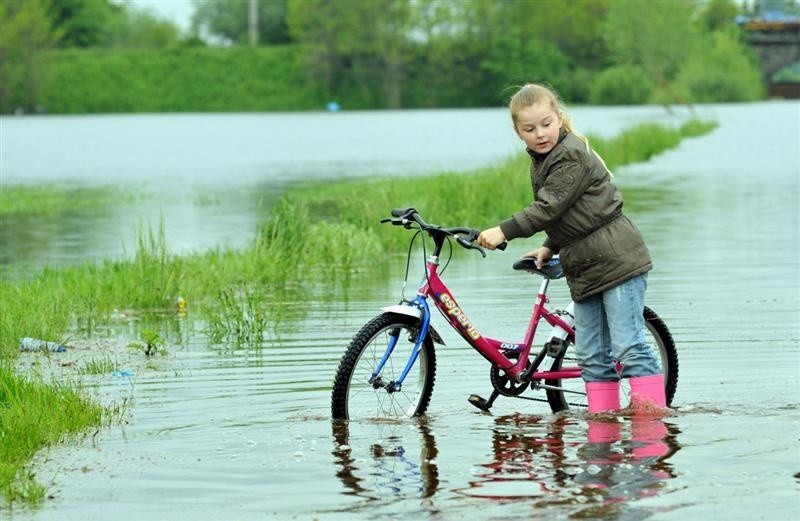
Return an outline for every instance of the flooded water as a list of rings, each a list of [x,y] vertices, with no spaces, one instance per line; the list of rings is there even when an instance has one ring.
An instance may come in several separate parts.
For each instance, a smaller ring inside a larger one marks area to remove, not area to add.
[[[616,174],[621,188],[650,183],[669,189],[655,201],[638,201],[632,216],[647,238],[656,265],[649,279],[648,302],[669,325],[678,347],[680,367],[675,416],[652,422],[620,417],[616,424],[591,424],[580,414],[552,415],[546,403],[501,397],[489,415],[467,404],[469,393],[489,394],[488,365],[437,317],[433,320],[448,345],[437,348],[437,379],[429,414],[421,421],[340,425],[330,422],[330,387],[333,374],[350,336],[366,321],[399,297],[403,266],[397,265],[396,280],[366,282],[344,303],[316,302],[301,321],[259,350],[207,345],[190,335],[152,365],[132,363],[133,378],[105,375],[91,381],[105,401],[132,397],[127,423],[109,428],[80,443],[55,448],[43,455],[37,473],[53,494],[41,509],[0,513],[16,519],[46,520],[231,519],[568,519],[800,519],[800,397],[800,209],[800,103],[774,103],[698,106],[699,116],[717,119],[721,126],[711,135],[686,141],[647,164],[633,165]],[[444,277],[477,328],[491,337],[521,338],[538,281],[511,269],[512,260],[540,243],[535,239],[511,243],[508,251],[453,263]],[[644,109],[595,110],[597,121],[638,119]],[[553,284],[553,306],[567,303],[564,284]],[[454,147],[453,168],[465,166],[458,147]]]

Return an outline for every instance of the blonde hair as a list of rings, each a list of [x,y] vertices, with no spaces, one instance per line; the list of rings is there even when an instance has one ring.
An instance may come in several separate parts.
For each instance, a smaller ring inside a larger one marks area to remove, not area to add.
[[[515,130],[517,127],[519,111],[538,103],[549,103],[551,107],[558,115],[562,121],[562,128],[567,131],[574,134],[585,143],[588,152],[592,153],[598,158],[609,173],[613,178],[613,175],[606,165],[603,159],[591,148],[587,137],[577,132],[573,127],[571,118],[567,112],[563,102],[554,90],[543,85],[532,83],[528,83],[521,87],[510,99],[509,104],[512,120]]]
[[[549,103],[551,107],[559,116],[563,122],[563,127],[566,131],[576,133],[572,125],[571,117],[567,113],[564,104],[556,93],[549,88],[543,85],[530,83],[521,87],[511,98],[509,104],[512,119],[515,129],[518,122],[518,118],[519,112],[523,109],[538,103]],[[578,136],[580,137],[585,140],[584,136]]]

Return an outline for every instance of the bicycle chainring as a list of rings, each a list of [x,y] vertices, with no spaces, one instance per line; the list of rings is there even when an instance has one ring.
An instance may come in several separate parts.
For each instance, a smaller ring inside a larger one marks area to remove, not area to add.
[[[502,370],[493,366],[490,370],[490,380],[493,386],[501,395],[513,397],[518,396],[524,392],[528,386],[530,382],[526,381],[521,383],[512,378]],[[518,360],[518,354],[514,353],[509,353],[505,355],[511,360]],[[526,365],[526,369],[530,367],[530,360]]]

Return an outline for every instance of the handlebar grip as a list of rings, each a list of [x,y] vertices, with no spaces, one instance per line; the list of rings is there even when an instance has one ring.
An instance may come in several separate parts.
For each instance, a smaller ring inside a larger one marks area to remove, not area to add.
[[[416,208],[411,207],[407,208],[396,208],[391,210],[391,215],[396,218],[404,217],[417,212]]]
[[[507,241],[504,241],[495,248],[502,251],[505,251],[507,247],[508,243]]]

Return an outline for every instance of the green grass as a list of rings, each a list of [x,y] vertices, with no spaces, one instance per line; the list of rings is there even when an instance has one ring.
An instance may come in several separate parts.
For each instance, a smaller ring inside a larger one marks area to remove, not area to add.
[[[111,355],[107,355],[97,358],[91,358],[78,369],[78,374],[85,375],[100,375],[113,372],[117,367],[117,362]]]
[[[80,212],[85,213],[94,213],[110,206],[135,201],[137,196],[122,190],[110,187],[98,187],[94,188],[78,187],[55,184],[41,185],[12,185],[0,184],[0,217],[7,216],[23,217],[28,216],[48,216],[59,214]]]
[[[588,136],[591,145],[605,161],[609,169],[613,171],[617,167],[634,163],[648,161],[654,156],[667,150],[676,148],[684,138],[696,137],[708,133],[717,127],[717,123],[713,122],[696,120],[690,120],[677,128],[669,128],[653,123],[645,123],[635,126],[610,140],[595,136]]]
[[[416,206],[429,221],[448,226],[460,225],[481,228],[494,225],[531,201],[528,157],[521,153],[496,164],[470,172],[448,172],[423,178],[399,179],[372,179],[323,184],[293,189],[277,202],[249,246],[240,250],[217,250],[182,256],[168,253],[163,227],[138,227],[136,247],[130,259],[46,270],[22,280],[0,284],[0,361],[11,362],[17,355],[19,338],[30,336],[67,343],[69,335],[92,336],[108,329],[119,309],[153,318],[141,336],[161,341],[175,322],[178,298],[188,302],[187,312],[204,324],[209,343],[262,346],[264,336],[301,318],[313,288],[320,287],[346,301],[349,283],[386,267],[386,255],[403,255],[409,236],[379,222],[393,207]],[[40,502],[44,492],[27,466],[35,451],[102,423],[102,410],[82,397],[81,390],[27,379],[0,365],[0,457],[0,495],[8,501]],[[691,121],[677,129],[642,124],[610,140],[590,139],[611,167],[644,160],[679,143],[681,139],[710,132],[716,124]],[[44,212],[34,196],[14,212]],[[106,370],[113,361],[100,359],[84,367],[87,372]],[[657,186],[647,188],[648,195],[669,188]],[[637,199],[637,194],[628,191],[625,198]]]
[[[86,433],[89,426],[101,426],[104,421],[103,409],[87,399],[81,389],[60,384],[49,384],[16,374],[6,364],[0,364],[0,503],[23,502],[34,505],[42,501],[46,490],[36,479],[35,473],[27,466],[34,454],[42,448],[72,439]]]

